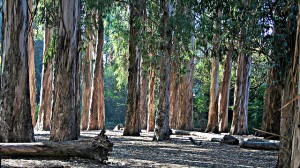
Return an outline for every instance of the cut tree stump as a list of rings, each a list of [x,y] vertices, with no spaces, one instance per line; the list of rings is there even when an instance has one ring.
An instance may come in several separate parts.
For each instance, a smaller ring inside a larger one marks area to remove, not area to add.
[[[264,150],[279,150],[280,143],[278,142],[262,142],[246,141],[242,141],[240,145],[241,148],[255,149]]]
[[[25,143],[0,143],[0,156],[26,157],[78,157],[88,159],[92,159],[103,163],[108,160],[109,152],[112,151],[113,143],[108,140],[104,133],[100,133],[97,137],[91,138],[87,138],[79,140],[72,141],[56,142],[47,142]]]

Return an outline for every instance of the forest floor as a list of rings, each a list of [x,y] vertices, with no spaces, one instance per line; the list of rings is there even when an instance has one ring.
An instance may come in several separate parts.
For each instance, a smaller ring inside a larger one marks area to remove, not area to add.
[[[114,143],[113,150],[106,165],[100,164],[92,160],[76,158],[62,159],[64,158],[2,158],[1,164],[2,164],[1,168],[9,168],[13,167],[20,168],[27,167],[42,168],[46,167],[53,168],[88,167],[92,168],[101,167],[168,167],[172,168],[177,167],[208,167],[212,168],[235,167],[274,167],[276,164],[278,151],[254,150],[240,148],[238,145],[233,145],[221,144],[218,142],[210,142],[209,139],[213,136],[219,136],[215,134],[199,133],[196,135],[172,135],[170,140],[161,142],[152,141],[153,133],[142,132],[141,137],[136,137],[122,136],[122,131],[107,131],[108,138]],[[36,132],[35,137],[37,141],[46,141],[49,137],[49,132]],[[87,137],[93,137],[99,134],[99,131],[86,131],[81,133],[82,138]],[[191,137],[197,142],[202,142],[201,145],[195,145],[190,142],[189,137]],[[249,136],[245,136],[244,138],[249,138]]]

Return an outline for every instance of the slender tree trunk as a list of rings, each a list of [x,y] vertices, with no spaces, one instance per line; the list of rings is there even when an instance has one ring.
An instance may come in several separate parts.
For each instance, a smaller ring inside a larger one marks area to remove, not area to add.
[[[300,108],[299,110],[300,103],[300,99],[298,99],[297,102],[297,108],[295,112],[294,119],[294,129],[292,147],[291,166],[293,168],[299,168],[300,166],[300,123]],[[295,51],[294,57],[297,59],[298,57],[297,74],[298,72],[297,80],[298,86],[297,90],[298,96],[300,93],[300,57],[299,59],[300,47],[300,11],[298,11],[297,28],[296,40]],[[300,2],[298,2],[298,9],[300,9]]]
[[[219,66],[219,62],[218,58],[214,58],[216,57],[212,58],[212,70],[211,77],[210,96],[210,100],[208,118],[208,123],[205,132],[209,132],[218,133],[218,122],[217,118],[218,114],[218,82]]]
[[[236,81],[234,93],[234,100],[233,111],[233,115],[231,127],[230,134],[236,134],[238,131],[238,125],[240,118],[239,120],[241,105],[242,87],[243,75],[244,57],[245,56],[241,53],[239,53],[237,65],[236,76]]]
[[[30,104],[29,78],[28,57],[28,45],[27,41],[28,35],[28,5],[26,0],[21,0],[17,1],[13,0],[3,0],[3,27],[2,31],[3,43],[2,49],[3,53],[2,58],[1,76],[0,105],[0,142],[29,142],[34,141],[33,132]]]
[[[90,30],[88,30],[87,33],[88,40],[86,50],[85,56],[83,64],[83,76],[82,101],[82,110],[81,125],[81,129],[83,130],[87,130],[89,122],[89,117],[91,105],[91,101],[92,77],[92,56],[94,52],[95,54],[95,47]]]
[[[98,21],[98,38],[97,51],[97,55],[95,65],[94,77],[93,86],[92,101],[90,113],[89,125],[88,129],[91,130],[104,129],[105,127],[105,115],[104,94],[104,81],[103,60],[102,55],[104,40],[104,25],[102,15],[100,14]]]
[[[140,46],[138,38],[142,30],[139,21],[143,18],[141,18],[143,10],[135,10],[140,8],[144,1],[145,0],[136,0],[131,3],[130,9],[130,20],[129,22],[130,26],[129,49],[129,66],[128,70],[129,74],[128,79],[128,90],[127,103],[126,118],[126,122],[124,131],[123,136],[139,136],[140,134],[140,97],[140,90],[141,92],[140,85],[141,83],[139,73],[140,73],[140,69],[141,55]]]
[[[28,0],[28,11],[29,23],[28,42],[28,57],[29,75],[29,80],[30,96],[31,112],[32,118],[32,120],[33,128],[36,124],[36,83],[35,72],[34,57],[35,53],[34,52],[34,42],[33,23],[33,14],[32,16],[33,8],[33,0]]]
[[[141,62],[140,69],[140,77],[141,81],[140,90],[140,103],[139,101],[140,109],[140,129],[144,129],[143,130],[147,129],[147,96],[148,78],[147,71],[145,69],[146,63],[144,58],[143,57]]]
[[[154,138],[153,139],[158,141],[165,140],[170,138],[169,117],[169,110],[170,80],[170,58],[172,42],[172,30],[169,24],[169,19],[172,12],[172,6],[170,0],[160,0],[161,19],[160,17],[161,22],[160,26],[162,26],[161,30],[160,35],[162,41],[161,48],[161,53],[162,55],[160,61],[160,82],[159,87],[158,104],[155,122]]]
[[[148,115],[147,130],[148,132],[153,131],[154,131],[155,123],[154,124],[155,118],[155,114],[154,116],[155,111],[154,110],[155,90],[155,70],[153,65],[151,65],[150,70],[150,76],[149,87],[149,91],[148,108]]]
[[[48,27],[47,23],[45,23],[44,44],[43,59],[44,65],[43,63],[42,73],[43,71],[42,78],[42,83],[40,101],[40,107],[39,111],[37,124],[35,128],[37,130],[43,131],[41,130],[49,131],[50,129],[50,118],[52,111],[52,69],[53,71],[52,65],[53,59],[53,55],[51,55],[49,51],[51,40],[53,37],[53,34],[54,28],[52,28]],[[52,39],[52,43],[55,43],[56,40]],[[51,46],[55,48],[56,45]]]
[[[228,132],[228,108],[229,104],[230,86],[231,78],[232,60],[233,50],[233,46],[232,42],[230,42],[229,47],[229,51],[227,52],[227,56],[224,62],[224,67],[223,72],[222,83],[220,87],[219,98],[218,106],[219,110],[218,116],[219,132],[221,133]]]
[[[73,140],[78,139],[79,135],[80,128],[79,126],[80,118],[78,118],[79,110],[78,98],[79,88],[79,76],[80,58],[78,49],[79,33],[80,5],[79,0],[69,1],[61,0],[60,3],[60,12],[59,10],[60,18],[58,36],[57,54],[55,58],[54,82],[53,99],[53,110],[51,124],[50,139],[54,141],[60,141]]]
[[[272,66],[268,71],[267,80],[267,87],[265,92],[264,101],[264,111],[263,115],[262,122],[261,130],[277,134],[280,134],[280,112],[281,111],[277,110],[281,108],[281,96],[282,92],[281,91],[282,89],[280,85],[280,76],[278,66],[275,65],[275,67]],[[266,137],[270,135],[266,134],[260,134],[258,135]]]
[[[245,61],[244,64],[242,89],[241,106],[238,125],[238,132],[235,134],[243,135],[247,135],[249,134],[248,129],[248,104],[249,100],[250,84],[250,77],[252,64],[252,60],[251,56],[246,55],[244,61]]]
[[[175,129],[177,128],[177,117],[179,109],[179,75],[177,71],[178,71],[178,66],[176,62],[174,61],[172,61],[171,69],[170,86],[170,115],[169,122],[170,128]]]

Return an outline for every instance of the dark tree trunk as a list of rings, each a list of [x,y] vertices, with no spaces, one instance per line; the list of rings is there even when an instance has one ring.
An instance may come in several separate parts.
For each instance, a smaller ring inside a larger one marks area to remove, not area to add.
[[[140,134],[140,93],[141,91],[140,86],[141,82],[140,75],[141,51],[141,47],[139,43],[139,39],[138,38],[141,33],[142,29],[140,25],[141,18],[143,10],[139,10],[145,2],[144,0],[136,0],[131,3],[130,8],[130,19],[129,23],[130,25],[129,48],[129,65],[128,70],[129,74],[128,79],[128,87],[127,104],[126,117],[125,128],[123,134],[125,136],[139,136]]]
[[[17,1],[13,0],[5,0],[3,3],[3,26],[2,32],[3,38],[2,49],[3,53],[2,58],[1,76],[0,109],[0,142],[29,142],[34,141],[33,132],[30,104],[29,78],[28,57],[28,45],[27,41],[28,35],[28,5],[26,0],[21,0]]]
[[[220,133],[227,132],[228,132],[228,111],[229,103],[230,87],[231,77],[232,61],[233,49],[233,45],[231,41],[229,45],[229,50],[227,53],[226,60],[225,58],[224,65],[223,74],[222,83],[220,87],[219,98],[218,106],[219,110],[218,117],[219,131]]]
[[[170,80],[170,58],[172,42],[171,43],[172,37],[172,30],[169,24],[169,19],[172,12],[172,7],[169,0],[160,0],[161,19],[160,17],[161,25],[160,23],[161,28],[160,37],[162,41],[161,44],[161,50],[160,67],[159,72],[160,70],[160,81],[159,88],[158,103],[155,122],[154,138],[153,139],[158,141],[165,140],[170,138],[169,117],[169,110]]]
[[[60,9],[59,13],[60,17],[58,36],[57,54],[55,58],[53,101],[53,110],[52,115],[50,136],[50,140],[55,141],[60,141],[73,140],[78,139],[80,131],[79,122],[80,124],[79,109],[78,96],[79,90],[79,78],[80,58],[78,48],[79,34],[80,4],[78,0],[70,1],[60,0]]]

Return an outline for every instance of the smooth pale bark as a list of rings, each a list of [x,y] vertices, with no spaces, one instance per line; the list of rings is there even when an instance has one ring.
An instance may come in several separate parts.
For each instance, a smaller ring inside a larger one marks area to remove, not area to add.
[[[177,129],[176,124],[177,126],[177,117],[179,109],[179,76],[177,70],[178,72],[178,66],[175,61],[172,61],[171,69],[170,84],[170,103],[169,116],[170,114],[169,120],[169,124],[171,129]]]
[[[129,61],[128,74],[129,72],[128,81],[128,87],[127,104],[126,115],[125,128],[123,134],[125,136],[139,136],[140,134],[140,96],[140,90],[141,92],[140,86],[141,82],[139,72],[140,74],[141,51],[140,52],[141,47],[139,43],[138,37],[141,33],[141,27],[138,22],[141,18],[142,14],[142,10],[135,10],[141,8],[144,2],[143,0],[134,0],[130,6],[130,18],[129,23],[130,27],[129,46]]]
[[[104,25],[102,15],[99,16],[98,25],[98,38],[97,51],[97,55],[95,63],[95,67],[93,85],[92,101],[91,106],[89,124],[88,129],[91,130],[104,129],[105,127],[105,115],[104,94],[104,79],[103,60],[102,53],[103,49],[104,39]]]
[[[218,118],[219,132],[221,133],[228,132],[228,111],[229,103],[230,87],[231,77],[232,61],[233,49],[233,45],[234,44],[230,43],[229,51],[228,52],[226,58],[224,62],[223,75],[222,79],[222,83],[220,87],[219,98],[218,107],[219,111],[218,114]]]
[[[233,116],[232,121],[231,127],[230,134],[236,134],[238,130],[238,126],[239,118],[241,103],[242,89],[243,75],[244,57],[245,56],[240,53],[239,53],[237,65],[236,76],[236,80],[234,94]]]
[[[37,121],[36,118],[36,86],[35,69],[34,58],[35,54],[34,49],[34,42],[33,23],[33,18],[34,16],[32,15],[33,11],[33,0],[28,0],[28,11],[29,23],[28,42],[28,58],[29,76],[29,80],[30,98],[31,111],[32,119],[32,124],[34,128],[35,126]]]
[[[236,134],[241,135],[247,135],[249,134],[248,129],[248,107],[250,88],[250,77],[252,66],[252,60],[251,56],[246,55],[244,61],[245,61],[244,64],[242,89],[242,96],[241,98],[239,119],[238,126],[238,130]]]
[[[79,110],[80,104],[78,103],[79,97],[78,98],[79,88],[79,77],[80,59],[78,47],[79,37],[80,4],[78,0],[70,1],[60,0],[59,23],[57,54],[55,58],[53,97],[53,108],[51,124],[50,136],[50,140],[55,141],[60,141],[73,140],[78,139],[80,131],[80,115]]]
[[[281,93],[282,88],[280,84],[280,76],[278,66],[273,66],[268,70],[267,81],[267,86],[264,97],[264,110],[262,119],[262,123],[261,130],[277,134],[280,134],[280,115],[281,115],[279,110],[277,110],[281,108]],[[266,137],[270,136],[270,135],[262,133],[258,135]],[[279,137],[275,137],[273,138],[277,138]]]
[[[45,131],[49,131],[50,129],[50,118],[52,111],[52,77],[53,65],[52,67],[53,59],[53,55],[50,54],[49,51],[51,40],[53,38],[53,34],[54,28],[47,27],[49,26],[45,22],[44,42],[43,61],[42,74],[42,83],[40,101],[40,106],[37,123],[35,128],[36,130]]]
[[[147,130],[148,132],[153,131],[154,131],[155,123],[155,111],[154,107],[155,93],[155,70],[153,65],[151,65],[150,70],[150,76],[149,87],[149,91],[148,108],[148,113]]]
[[[212,58],[212,69],[211,76],[210,95],[210,100],[208,118],[208,123],[205,132],[209,132],[218,133],[218,118],[217,120],[218,114],[218,84],[219,66],[219,62],[218,58],[214,58],[216,57]]]
[[[183,75],[180,80],[179,93],[179,101],[180,103],[179,108],[176,128],[182,130],[191,130],[194,128],[194,124],[193,105],[193,86],[194,62],[194,58],[192,57],[188,63],[186,65],[189,71],[189,72]]]
[[[161,48],[161,53],[159,74],[160,78],[158,99],[158,103],[155,121],[155,127],[153,140],[159,141],[168,139],[170,138],[169,117],[169,110],[170,80],[170,58],[172,42],[171,43],[172,35],[172,31],[170,26],[169,28],[169,20],[172,13],[172,7],[169,0],[160,0],[160,13],[161,11],[160,22],[161,29],[160,36],[161,41],[162,39]]]
[[[140,100],[139,104],[140,116],[140,129],[144,130],[147,129],[147,96],[148,78],[147,71],[145,69],[146,63],[144,58],[142,58],[140,66],[140,83],[141,81],[140,88]]]
[[[299,168],[300,166],[300,123],[300,108],[299,110],[300,103],[300,99],[297,100],[297,105],[298,109],[296,109],[294,117],[294,129],[292,145],[291,168]],[[300,51],[300,11],[298,11],[297,28],[296,40],[295,51],[294,57],[298,59],[298,63],[297,68],[296,70],[298,74],[297,73],[298,82],[297,80],[298,85],[297,92],[299,96],[300,94],[300,55],[299,57]],[[300,4],[298,1],[298,9],[300,9]]]
[[[2,63],[1,70],[0,105],[0,142],[29,142],[34,141],[33,132],[30,104],[29,79],[28,56],[28,44],[27,40],[28,36],[28,5],[26,0],[21,0],[17,1],[13,0],[3,0],[3,10],[2,8],[3,15],[2,36],[3,34],[2,50],[3,54],[1,59]]]
[[[92,93],[91,95],[92,83],[92,58],[94,54],[95,56],[95,51],[96,51],[94,43],[95,43],[92,35],[90,31],[91,30],[87,30],[87,36],[89,41],[87,43],[86,51],[82,68],[83,68],[82,71],[83,78],[82,83],[82,106],[81,125],[81,130],[87,130],[89,122],[89,117],[91,105],[91,99]]]

